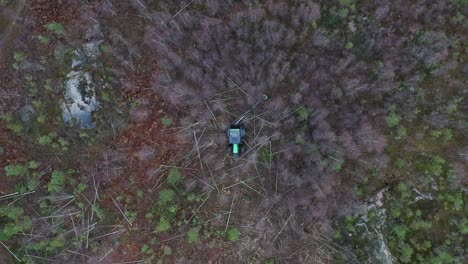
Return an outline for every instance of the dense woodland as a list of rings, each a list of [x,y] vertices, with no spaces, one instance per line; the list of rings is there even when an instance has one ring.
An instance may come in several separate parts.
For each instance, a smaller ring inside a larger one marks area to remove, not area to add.
[[[354,0],[319,1],[297,0],[236,1],[198,0],[96,0],[0,0],[0,263],[444,263],[466,263],[466,245],[468,232],[467,197],[468,125],[467,0],[370,1]],[[246,117],[246,151],[237,159],[227,153],[226,128],[265,93],[270,99]]]

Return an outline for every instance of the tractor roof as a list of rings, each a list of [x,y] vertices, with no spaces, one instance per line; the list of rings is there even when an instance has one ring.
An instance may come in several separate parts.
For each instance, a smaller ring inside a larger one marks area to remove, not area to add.
[[[230,144],[240,144],[241,142],[241,132],[239,128],[230,128],[228,131],[228,140]]]

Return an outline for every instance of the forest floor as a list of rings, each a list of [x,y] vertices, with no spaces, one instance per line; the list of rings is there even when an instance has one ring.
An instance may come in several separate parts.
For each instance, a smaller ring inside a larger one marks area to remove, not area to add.
[[[466,263],[466,244],[468,232],[467,199],[468,124],[466,20],[468,6],[465,0],[419,1],[212,1],[104,0],[92,1],[0,0],[0,263]],[[247,131],[244,154],[236,158],[227,153],[227,126],[265,94],[270,98],[243,121]]]

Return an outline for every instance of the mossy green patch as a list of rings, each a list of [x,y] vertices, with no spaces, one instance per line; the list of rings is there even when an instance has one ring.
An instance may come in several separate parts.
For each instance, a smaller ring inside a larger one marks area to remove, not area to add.
[[[159,203],[162,205],[164,205],[168,203],[173,200],[175,196],[175,192],[173,190],[169,189],[164,189],[160,191],[159,196]]]
[[[171,169],[167,178],[167,182],[172,185],[176,185],[181,182],[182,179],[183,181],[183,178],[180,173],[180,171],[176,168],[171,168]]]
[[[65,186],[66,180],[66,174],[61,171],[57,171],[57,170],[52,172],[50,181],[48,185],[48,191],[50,192],[54,192],[61,191],[64,186]]]
[[[195,243],[199,241],[199,234],[200,228],[196,227],[194,227],[189,230],[187,234],[187,241],[191,244]]]
[[[241,233],[240,232],[237,228],[230,228],[227,232],[227,237],[229,241],[237,241],[240,237]]]
[[[161,120],[161,121],[163,125],[164,126],[166,127],[171,125],[173,122],[172,118],[168,117],[169,116],[164,116]]]
[[[44,27],[48,30],[59,36],[60,36],[64,35],[65,31],[63,26],[62,25],[62,24],[56,22],[52,22],[48,24]]]

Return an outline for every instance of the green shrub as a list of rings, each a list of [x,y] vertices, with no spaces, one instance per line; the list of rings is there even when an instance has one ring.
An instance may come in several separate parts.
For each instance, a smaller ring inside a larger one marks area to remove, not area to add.
[[[14,56],[14,60],[19,63],[21,63],[25,61],[26,60],[26,56],[24,52],[15,52],[13,56]]]
[[[171,168],[171,169],[167,178],[167,182],[172,185],[175,185],[179,183],[183,178],[180,173],[178,169],[176,168]]]
[[[39,166],[38,165],[36,161],[30,161],[28,164],[28,168],[31,169],[35,169]]]
[[[163,232],[168,231],[171,227],[170,223],[169,222],[165,217],[161,216],[158,224],[156,230],[159,232]]]
[[[460,104],[461,103],[463,99],[460,97],[455,97],[455,98],[451,104],[447,107],[447,110],[449,114],[454,114],[458,112]]]
[[[35,178],[34,178],[30,180],[29,180],[27,184],[27,186],[26,186],[28,191],[33,191],[38,189],[36,188],[38,188],[40,184],[39,179]]]
[[[53,23],[50,23],[45,26],[47,30],[51,31],[57,35],[61,36],[62,35],[64,34],[64,30],[63,26],[59,23],[55,22],[51,22]]]
[[[161,205],[165,205],[166,204],[174,199],[175,193],[173,190],[169,189],[164,189],[160,191],[159,196],[159,202]]]
[[[53,141],[57,136],[57,134],[53,132],[46,135],[40,136],[38,139],[38,143],[41,145],[47,145],[52,143]]]
[[[410,263],[411,261],[412,256],[414,252],[413,248],[409,245],[408,244],[404,244],[402,249],[400,261],[403,263]]]
[[[462,211],[462,210],[464,207],[464,202],[463,197],[461,192],[460,192],[455,195],[454,196],[453,205],[453,209],[456,211]]]
[[[163,253],[165,256],[169,256],[172,255],[172,249],[168,246],[163,246]]]
[[[468,219],[466,218],[464,218],[459,226],[460,231],[462,235],[464,235],[468,234]]]
[[[153,218],[154,214],[153,216],[153,213],[150,212],[145,214],[145,219],[149,221]]]
[[[86,189],[87,189],[88,186],[87,185],[83,183],[79,183],[75,189],[74,192],[75,195],[80,194]]]
[[[32,222],[28,216],[23,216],[24,212],[23,208],[19,207],[11,206],[4,206],[0,208],[0,218],[2,218],[2,222],[6,222],[0,230],[0,241],[10,240],[12,236],[30,229],[32,226]]]
[[[17,176],[24,175],[28,173],[28,169],[24,166],[19,164],[11,164],[4,167],[7,176]]]
[[[271,153],[269,148],[265,147],[261,147],[259,151],[261,161],[270,164],[272,161],[272,153]]]
[[[447,129],[443,129],[444,140],[446,141],[450,141],[453,137],[453,133],[451,129],[445,128]]]
[[[139,104],[138,101],[134,100],[132,101],[131,101],[130,105],[130,109],[133,110],[137,108]]]
[[[333,239],[338,240],[342,239],[342,235],[340,231],[339,230],[335,230],[333,235]]]
[[[56,192],[62,190],[62,189],[65,185],[66,181],[66,177],[64,173],[56,170],[52,172],[51,179],[48,185],[48,191],[51,192]]]
[[[60,145],[62,149],[62,150],[66,150],[68,149],[68,145],[70,144],[69,142],[62,138],[60,138],[57,140]],[[53,146],[55,145],[57,144],[53,144]]]
[[[353,233],[355,230],[355,218],[354,220],[352,216],[346,216],[345,221],[345,226],[347,231],[351,233]]]
[[[406,137],[408,133],[406,128],[403,126],[399,126],[397,132],[397,139],[401,139]]]
[[[432,259],[431,258],[430,264],[447,264],[454,263],[455,261],[454,257],[450,254],[444,250],[437,252],[438,253],[436,257]]]
[[[145,244],[144,244],[141,249],[141,251],[143,254],[147,254],[150,255],[154,253],[152,248],[149,245]]]
[[[334,29],[338,27],[343,24],[344,20],[343,14],[338,11],[337,11],[335,7],[326,7],[321,10],[320,15],[320,24],[329,29]]]
[[[38,143],[41,145],[45,145],[53,143],[52,142],[52,138],[47,135],[43,135],[45,136],[40,136],[38,139]]]
[[[22,127],[21,123],[15,122],[15,119],[13,115],[9,113],[2,113],[4,114],[0,114],[0,119],[4,121],[6,123],[6,127],[14,133],[18,135],[23,131],[23,125]]]
[[[65,238],[61,236],[57,236],[50,240],[48,244],[46,244],[45,250],[47,253],[48,254],[52,254],[63,248],[65,245]]]
[[[102,43],[99,45],[99,51],[100,49],[101,53],[104,53],[108,51],[109,49],[106,44]]]
[[[428,221],[424,221],[421,220],[417,221],[413,221],[410,226],[412,230],[426,229],[430,229],[432,226],[432,222]]]
[[[424,240],[422,247],[423,245],[424,250],[430,249],[432,247],[432,243],[430,241],[426,240],[425,242]]]
[[[468,5],[468,0],[451,0],[451,2],[452,2],[458,7],[463,7],[467,5]]]
[[[367,60],[371,57],[372,53],[372,49],[370,44],[368,32],[363,31],[359,31],[354,33],[350,41],[354,44],[352,50],[359,60]],[[344,8],[340,10],[340,14],[344,19],[348,14],[349,12],[347,8]],[[351,5],[349,9],[355,9],[355,5]]]
[[[227,231],[227,237],[229,241],[237,241],[240,237],[241,233],[240,232],[237,228],[231,228],[231,229]]]
[[[17,123],[10,123],[12,124],[7,124],[7,128],[9,129],[16,134],[20,134],[22,132],[23,128],[23,126],[21,124]]]
[[[399,122],[400,124],[401,117],[396,114],[392,111],[389,115],[389,116],[386,117],[386,121],[387,125],[391,128],[398,126]]]
[[[396,204],[394,203],[390,209],[390,213],[391,217],[395,218],[399,218],[401,215],[401,206],[400,204]]]
[[[312,21],[311,25],[313,27],[311,28],[315,30],[316,29],[317,29],[318,26],[316,21],[314,21],[316,20]]]
[[[190,229],[187,234],[188,238],[188,242],[192,244],[193,243],[195,243],[199,241],[199,230],[201,230],[197,227]]]
[[[441,175],[444,169],[443,168],[444,164],[446,163],[444,159],[437,155],[432,158],[432,162],[430,166],[430,170],[429,173],[439,176]]]
[[[45,36],[40,35],[39,34],[38,39],[40,42],[41,43],[45,45],[48,45],[50,43],[50,39],[49,38]]]
[[[442,131],[440,130],[434,130],[430,132],[431,136],[438,138],[440,138],[442,134]]]
[[[171,125],[173,121],[172,118],[168,117],[169,116],[165,116],[161,119],[163,126],[165,126],[166,127]]]
[[[21,227],[20,227],[14,223],[8,223],[4,225],[4,226],[0,231],[0,241],[3,241],[11,239],[12,236],[22,231]]]
[[[216,229],[214,232],[214,236],[217,238],[224,238],[226,234],[223,230],[219,229]]]
[[[176,206],[171,206],[168,208],[168,212],[173,215],[175,215],[177,213],[178,207]]]
[[[364,189],[361,187],[356,187],[355,190],[356,195],[360,198],[363,198],[364,196]]]
[[[408,186],[404,182],[400,182],[397,187],[398,191],[400,192],[400,196],[403,201],[408,200],[411,196],[411,191]]]
[[[304,121],[302,120],[307,120],[309,116],[309,112],[307,108],[308,107],[303,106],[299,108],[296,113],[299,120]]]
[[[406,161],[400,158],[399,158],[395,161],[395,165],[398,169],[402,169],[406,167]]]
[[[348,5],[352,4],[353,1],[351,0],[340,0],[340,3],[343,5]]]
[[[8,217],[9,218],[14,221],[18,221],[20,218],[24,213],[24,212],[23,208],[19,207],[9,206],[2,206],[4,207],[0,207],[0,216]]]
[[[343,162],[341,161],[339,161],[335,163],[333,167],[334,171],[336,172],[340,172],[342,168],[343,164]]]

